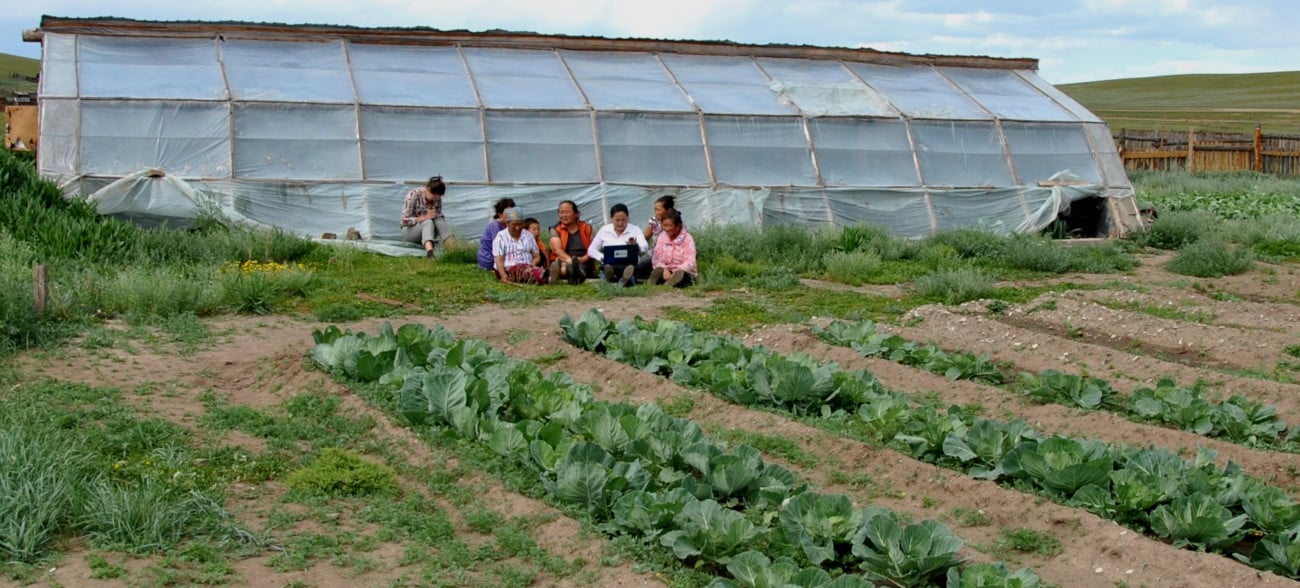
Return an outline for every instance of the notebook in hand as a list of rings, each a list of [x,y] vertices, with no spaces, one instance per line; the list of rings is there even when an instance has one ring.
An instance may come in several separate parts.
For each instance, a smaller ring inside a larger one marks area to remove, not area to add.
[[[636,244],[625,244],[623,245],[609,245],[603,247],[603,259],[602,263],[606,265],[629,265],[637,262],[638,248]]]

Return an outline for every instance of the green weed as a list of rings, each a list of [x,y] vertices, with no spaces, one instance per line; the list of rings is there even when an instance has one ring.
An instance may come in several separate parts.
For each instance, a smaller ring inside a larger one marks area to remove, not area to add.
[[[1213,234],[1220,225],[1219,218],[1210,212],[1199,210],[1165,212],[1151,225],[1141,239],[1148,246],[1170,250],[1179,249]]]
[[[361,319],[364,315],[355,305],[347,303],[336,303],[329,304],[315,311],[314,316],[319,322],[334,323],[354,322]]]
[[[1185,246],[1165,266],[1169,271],[1183,275],[1202,277],[1218,277],[1243,273],[1250,270],[1254,264],[1254,257],[1248,248],[1230,246],[1219,239],[1209,239],[1195,242]]]
[[[1011,559],[1017,554],[1031,554],[1045,559],[1054,557],[1062,552],[1063,548],[1060,540],[1051,535],[1027,528],[1002,528],[998,537],[982,551],[1001,559]]]
[[[391,495],[397,492],[396,475],[392,468],[384,464],[369,461],[350,451],[326,446],[312,463],[305,467],[290,473],[285,482],[291,489],[339,497],[381,495]]]
[[[1057,245],[1054,241],[1038,235],[1017,235],[1006,239],[1000,252],[999,261],[1011,267],[1031,271],[1058,274],[1063,273],[1072,269],[1074,259],[1071,250]]]
[[[977,229],[955,229],[937,232],[924,240],[925,245],[945,245],[952,248],[962,259],[982,259],[987,260],[998,259],[1001,255],[1006,241],[997,234]]]
[[[958,507],[953,509],[948,513],[951,520],[961,527],[972,527],[985,526],[990,523],[990,518],[983,510],[966,507]]]
[[[881,257],[876,252],[862,251],[854,251],[850,252],[832,252],[825,257],[826,274],[832,279],[836,281],[856,286],[864,283],[868,277],[879,271],[882,263]]]
[[[968,301],[988,297],[994,292],[995,286],[993,277],[984,271],[971,268],[961,268],[950,270],[942,270],[917,278],[913,283],[913,287],[919,296],[949,304],[958,304]]]

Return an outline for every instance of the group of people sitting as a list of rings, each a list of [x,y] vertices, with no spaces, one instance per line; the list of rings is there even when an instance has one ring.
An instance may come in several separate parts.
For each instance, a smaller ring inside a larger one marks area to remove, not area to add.
[[[480,268],[494,272],[500,281],[510,283],[555,284],[563,280],[572,285],[597,277],[629,287],[641,281],[678,287],[688,286],[697,280],[696,250],[693,238],[686,229],[672,196],[666,194],[655,201],[653,215],[640,231],[630,225],[628,206],[620,203],[611,207],[609,222],[596,231],[581,218],[577,204],[571,200],[562,200],[557,209],[558,223],[549,229],[548,239],[543,242],[541,222],[535,218],[524,218],[512,198],[502,198],[493,205],[494,215],[480,239],[477,260]],[[446,187],[440,176],[434,176],[425,186],[411,190],[404,200],[400,224],[404,241],[421,244],[431,260],[436,246],[450,237],[441,209]]]
[[[535,218],[523,218],[509,198],[501,199],[494,205],[495,218],[488,224],[480,241],[478,261],[481,268],[495,272],[500,281],[514,283],[554,284],[564,281],[573,285],[595,277],[629,287],[641,281],[678,287],[688,286],[696,280],[697,271],[694,239],[685,228],[672,196],[663,196],[655,202],[654,215],[640,231],[629,223],[629,208],[622,203],[611,206],[609,222],[597,230],[581,219],[578,205],[570,200],[562,201],[557,208],[558,223],[549,229],[549,238],[543,242],[541,222]]]

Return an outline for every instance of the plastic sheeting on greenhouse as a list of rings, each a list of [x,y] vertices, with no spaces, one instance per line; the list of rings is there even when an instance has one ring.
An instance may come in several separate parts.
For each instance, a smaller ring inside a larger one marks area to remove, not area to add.
[[[718,223],[882,224],[898,235],[916,237],[944,229],[975,226],[1003,232],[1041,231],[1079,198],[1131,199],[1132,191],[1105,123],[1025,67],[970,67],[917,62],[873,63],[849,59],[775,57],[763,46],[732,45],[718,55],[675,53],[669,41],[653,52],[421,43],[415,31],[401,42],[367,42],[364,29],[338,28],[338,39],[257,34],[260,25],[245,25],[237,36],[218,27],[197,36],[192,25],[170,37],[165,23],[150,23],[149,35],[131,35],[128,27],[95,28],[96,19],[46,19],[43,24],[39,171],[73,193],[90,193],[102,212],[173,224],[214,212],[246,224],[274,225],[310,237],[356,229],[371,241],[397,240],[402,196],[436,174],[450,185],[443,208],[456,235],[471,239],[480,233],[497,198],[512,197],[525,215],[553,224],[558,202],[573,199],[594,223],[615,203],[627,203],[635,221],[647,217],[657,196],[674,194],[688,225]]]

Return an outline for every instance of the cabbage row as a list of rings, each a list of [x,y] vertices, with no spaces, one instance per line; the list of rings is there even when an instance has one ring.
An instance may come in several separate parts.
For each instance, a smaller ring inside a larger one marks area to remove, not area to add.
[[[1049,369],[1039,373],[1021,372],[1014,376],[1001,371],[989,359],[966,352],[946,352],[933,345],[907,341],[897,335],[879,332],[875,322],[867,320],[857,323],[836,321],[824,328],[813,327],[814,335],[830,344],[852,348],[863,356],[882,358],[931,371],[953,380],[966,379],[989,384],[1001,384],[1014,380],[1019,391],[1039,402],[1074,406],[1086,410],[1103,409],[1139,422],[1160,424],[1254,448],[1300,453],[1300,429],[1289,426],[1277,416],[1275,408],[1236,394],[1224,402],[1214,402],[1204,397],[1202,385],[1180,386],[1172,378],[1161,378],[1154,388],[1139,388],[1129,396],[1116,391],[1104,379],[1064,373]]]
[[[800,352],[784,356],[760,347],[748,347],[731,338],[696,332],[680,322],[632,320],[613,323],[593,309],[576,321],[566,316],[560,326],[570,343],[741,404],[780,409],[796,415],[816,415],[839,422],[838,430],[850,430],[869,440],[886,443],[921,460],[965,472],[975,478],[999,481],[1046,495],[1059,503],[1084,509],[1180,547],[1220,552],[1259,569],[1300,580],[1300,507],[1283,490],[1243,474],[1234,463],[1216,468],[1213,451],[1203,448],[1193,461],[1164,448],[1138,448],[1059,436],[1045,437],[1021,420],[1007,422],[977,417],[958,408],[916,404],[906,395],[887,389],[866,371],[846,371]]]
[[[543,374],[535,364],[512,359],[482,341],[457,339],[445,329],[408,324],[395,331],[387,323],[377,336],[341,331],[336,327],[314,332],[313,362],[338,376],[375,384],[391,394],[392,405],[412,426],[433,426],[453,431],[537,472],[546,492],[556,501],[586,510],[604,532],[668,548],[687,565],[716,574],[713,586],[790,586],[847,588],[861,586],[1037,587],[1041,581],[1028,568],[1011,572],[1002,563],[965,565],[956,555],[963,542],[941,523],[931,520],[908,524],[890,510],[874,506],[855,510],[846,496],[813,493],[787,469],[764,461],[756,449],[743,445],[729,448],[707,439],[696,423],[667,415],[656,404],[632,405],[594,400],[589,389],[561,373]]]

